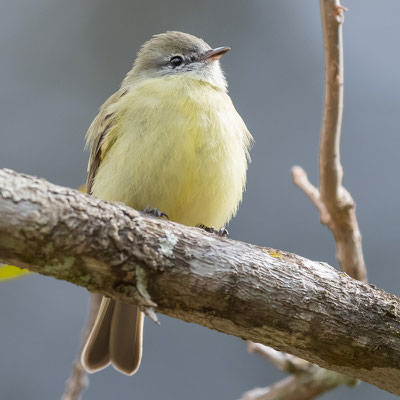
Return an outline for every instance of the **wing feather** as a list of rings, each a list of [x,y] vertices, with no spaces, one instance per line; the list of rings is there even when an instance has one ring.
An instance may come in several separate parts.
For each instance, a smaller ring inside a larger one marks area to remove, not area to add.
[[[109,135],[117,120],[116,112],[109,109],[127,93],[126,89],[121,89],[108,98],[106,102],[102,105],[98,114],[90,126],[86,134],[86,148],[90,147],[90,154],[88,168],[88,174],[86,184],[86,192],[91,194],[92,190],[93,182],[101,162],[107,152],[111,147],[115,140],[115,138],[110,140]]]

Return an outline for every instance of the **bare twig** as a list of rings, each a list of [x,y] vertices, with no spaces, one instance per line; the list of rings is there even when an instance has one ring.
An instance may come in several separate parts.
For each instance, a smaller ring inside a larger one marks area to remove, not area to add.
[[[342,122],[343,102],[343,48],[342,25],[344,19],[343,12],[346,8],[341,5],[339,0],[320,0],[321,17],[323,32],[325,56],[325,98],[320,142],[319,163],[320,182],[319,190],[309,182],[306,172],[300,166],[294,166],[291,171],[293,181],[311,200],[319,212],[321,223],[328,226],[334,236],[337,249],[337,257],[341,270],[356,279],[366,282],[366,273],[361,244],[361,236],[355,214],[355,204],[350,194],[342,185],[343,170],[340,161],[340,138]],[[301,364],[305,368],[301,373],[287,378],[270,387],[249,392],[244,396],[244,400],[257,400],[289,399],[302,400],[311,399],[341,384],[355,384],[354,380],[343,375],[333,373],[310,363],[302,364],[303,360],[294,358],[291,362]],[[287,370],[290,365],[286,360],[288,356],[264,347],[261,352],[280,369]]]
[[[354,386],[359,382],[358,380],[339,373],[327,370],[293,355],[277,351],[267,346],[250,342],[248,344],[248,351],[252,353],[257,354],[267,359],[279,369],[292,375],[270,386],[262,388],[256,388],[243,394],[242,400],[311,400],[320,395],[340,385]]]
[[[308,179],[307,173],[299,166],[294,166],[291,171],[293,182],[308,196],[320,213],[320,217],[321,223],[328,226],[332,228],[332,224],[331,217],[323,201],[321,200],[319,191]]]
[[[294,374],[285,378],[269,387],[261,388],[257,388],[247,392],[243,395],[242,400],[310,400],[340,385],[345,385],[352,386],[356,384],[357,380],[338,373],[321,368],[314,364],[310,364],[309,372]]]
[[[87,340],[94,324],[101,301],[101,296],[97,294],[91,294],[91,302],[88,320],[83,332],[82,337],[82,342],[81,347],[79,351],[77,359],[75,360],[71,377],[67,380],[66,385],[65,391],[61,399],[62,400],[78,400],[82,392],[88,385],[88,379],[86,371],[82,365],[80,360],[80,356],[83,349],[83,347]]]
[[[337,257],[341,270],[356,279],[366,282],[366,272],[361,243],[361,236],[355,214],[355,204],[350,194],[342,185],[343,170],[340,161],[340,141],[343,105],[343,41],[342,34],[343,12],[344,8],[338,0],[320,0],[321,15],[323,31],[325,55],[325,98],[320,142],[319,165],[320,182],[318,191],[307,179],[306,173],[299,167],[293,167],[292,172],[293,180],[315,204],[321,215],[321,222],[329,227],[334,236],[337,250]]]
[[[342,271],[347,273],[354,278],[366,282],[366,272],[361,244],[361,236],[355,214],[355,204],[350,194],[342,185],[343,170],[340,161],[340,140],[343,106],[343,39],[342,35],[343,9],[338,0],[320,0],[325,52],[325,100],[320,145],[320,182],[319,189],[321,198],[331,216],[333,223],[332,231],[334,235],[337,248],[337,257]]]
[[[272,348],[258,343],[248,342],[248,351],[251,353],[258,354],[272,363],[280,370],[289,373],[296,373],[308,371],[312,364],[304,360],[292,355],[283,352],[277,351]]]

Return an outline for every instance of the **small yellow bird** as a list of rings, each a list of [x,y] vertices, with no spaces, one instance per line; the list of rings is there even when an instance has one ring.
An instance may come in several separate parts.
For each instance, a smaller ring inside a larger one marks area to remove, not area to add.
[[[123,81],[120,89],[103,104],[86,134],[87,144],[91,150],[88,169],[87,192],[106,201],[117,201],[139,210],[156,208],[167,214],[170,220],[190,226],[204,226],[221,228],[235,215],[245,187],[247,166],[252,137],[235,108],[227,92],[227,83],[219,63],[220,57],[228,51],[229,47],[212,48],[200,38],[176,31],[171,31],[156,35],[142,46],[131,70]],[[94,327],[82,353],[82,362],[87,371],[94,372],[104,368],[111,363],[116,369],[128,375],[134,374],[140,365],[142,352],[143,313],[135,306],[103,297]]]

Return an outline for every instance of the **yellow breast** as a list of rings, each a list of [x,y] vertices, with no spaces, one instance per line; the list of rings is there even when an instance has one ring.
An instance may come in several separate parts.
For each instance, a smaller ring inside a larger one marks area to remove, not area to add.
[[[116,103],[110,106],[110,112],[117,114],[117,122],[110,133],[112,145],[102,161],[95,178],[92,191],[95,196],[110,201],[119,201],[137,209],[143,209],[148,205],[152,208],[157,208],[168,215],[171,220],[193,226],[201,224],[209,226],[222,227],[235,214],[245,186],[248,152],[251,136],[226,93],[208,84],[197,80],[174,76],[170,77],[148,79],[135,85]]]

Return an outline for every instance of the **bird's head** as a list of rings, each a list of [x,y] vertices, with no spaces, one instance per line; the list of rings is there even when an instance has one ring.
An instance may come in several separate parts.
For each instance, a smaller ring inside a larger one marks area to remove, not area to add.
[[[219,63],[219,59],[231,48],[225,47],[211,48],[208,44],[201,39],[189,34],[176,31],[169,31],[165,33],[156,35],[142,46],[138,54],[132,69],[128,74],[124,82],[128,85],[135,82],[136,80],[167,76],[182,76],[183,73],[187,77],[207,82],[220,89],[226,91],[227,85],[224,75]]]

